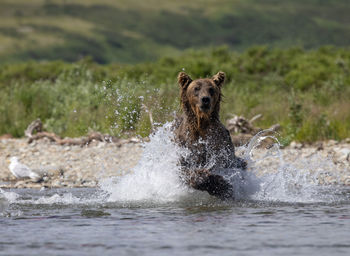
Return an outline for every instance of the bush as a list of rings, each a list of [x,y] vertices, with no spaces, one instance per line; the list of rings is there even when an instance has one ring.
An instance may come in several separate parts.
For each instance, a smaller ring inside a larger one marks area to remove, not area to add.
[[[342,139],[350,136],[350,102],[350,51],[346,49],[328,47],[312,51],[306,51],[296,48],[284,50],[272,49],[263,46],[253,48],[241,54],[230,51],[227,47],[211,48],[206,50],[185,52],[181,57],[174,58],[166,57],[154,62],[134,65],[100,65],[87,58],[75,63],[55,62],[30,62],[3,66],[0,70],[0,133],[10,133],[17,137],[22,136],[27,125],[36,118],[41,118],[47,130],[63,136],[78,136],[86,134],[90,130],[96,130],[120,136],[129,136],[134,135],[147,136],[151,131],[150,114],[151,112],[155,123],[159,125],[174,118],[174,113],[179,112],[179,89],[176,83],[177,72],[184,70],[194,78],[211,76],[221,70],[227,73],[227,81],[223,88],[224,100],[222,107],[221,116],[224,121],[233,113],[250,117],[262,112],[264,116],[256,125],[266,128],[275,123],[280,123],[283,127],[281,134],[285,143],[295,140],[311,142],[316,140],[331,139]]]

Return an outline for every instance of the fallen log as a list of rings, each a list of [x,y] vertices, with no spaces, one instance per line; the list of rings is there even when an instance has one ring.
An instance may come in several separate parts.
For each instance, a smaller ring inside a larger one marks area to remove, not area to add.
[[[0,140],[11,139],[14,137],[10,134],[2,134],[4,135],[0,135]]]
[[[43,131],[43,127],[42,123],[40,119],[37,119],[35,120],[31,123],[29,125],[25,131],[24,133],[26,137],[30,138],[32,137],[34,132],[41,132]]]
[[[227,120],[226,124],[228,124],[226,126],[230,133],[247,134],[254,135],[263,130],[262,128],[256,127],[253,124],[253,122],[262,117],[262,114],[258,114],[251,119],[249,120],[242,116],[235,115],[231,115],[232,117],[233,118]],[[280,129],[280,125],[278,124],[273,124],[269,129],[273,130],[271,131],[276,131]]]
[[[53,142],[57,142],[58,143],[61,139],[60,137],[53,133],[45,132],[38,132],[38,133],[29,137],[27,135],[28,139],[28,144],[32,143],[35,140],[44,139],[42,138],[47,138],[51,141]]]
[[[45,138],[49,139],[52,142],[54,142],[60,145],[65,145],[69,146],[73,145],[82,146],[86,146],[90,144],[94,141],[97,141],[109,143],[114,143],[120,146],[127,143],[137,143],[142,141],[137,138],[131,138],[127,140],[124,140],[108,134],[103,134],[99,132],[92,132],[85,136],[78,138],[73,138],[65,137],[67,138],[62,138],[54,133],[42,131],[42,124],[39,118],[30,124],[25,131],[25,135],[28,139],[28,145],[34,141],[39,140]],[[32,133],[37,132],[34,134]]]
[[[231,119],[227,120],[227,128],[230,132],[233,143],[236,146],[241,146],[247,144],[251,139],[255,135],[259,132],[263,130],[262,128],[253,126],[253,122],[262,117],[262,114],[258,114],[249,120],[243,116],[233,115]],[[268,147],[276,141],[268,138],[262,142],[260,146],[264,147]],[[271,130],[268,132],[275,132],[277,131],[282,127],[278,124],[274,124],[267,130]]]

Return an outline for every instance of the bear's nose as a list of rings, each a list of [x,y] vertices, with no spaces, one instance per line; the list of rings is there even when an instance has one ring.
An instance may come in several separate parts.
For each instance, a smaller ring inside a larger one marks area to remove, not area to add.
[[[210,103],[210,98],[206,96],[207,97],[202,97],[202,99],[201,100],[204,105],[209,105]]]

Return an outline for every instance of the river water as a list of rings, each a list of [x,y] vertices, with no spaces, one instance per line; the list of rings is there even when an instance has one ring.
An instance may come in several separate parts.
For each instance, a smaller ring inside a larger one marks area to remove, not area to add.
[[[297,203],[262,201],[238,201],[225,202],[203,195],[185,198],[181,201],[156,204],[145,202],[131,203],[105,202],[98,194],[98,190],[88,189],[57,189],[40,191],[25,189],[4,192],[10,203],[0,219],[1,234],[0,241],[0,255],[167,255],[332,255],[350,255],[350,190],[346,188],[337,188],[338,202]],[[334,193],[333,188],[330,188],[323,193]]]
[[[165,126],[156,133],[145,147],[144,153],[139,163],[130,173],[120,177],[113,177],[100,181],[100,186],[95,189],[44,189],[40,190],[26,189],[0,190],[0,255],[205,255],[350,255],[350,188],[345,186],[323,186],[317,183],[319,174],[330,173],[329,166],[319,159],[315,162],[305,163],[305,168],[284,161],[282,153],[275,146],[266,157],[276,158],[280,163],[275,169],[262,175],[258,175],[260,159],[253,158],[251,153],[260,137],[243,149],[241,154],[249,162],[249,170],[243,179],[230,178],[236,190],[236,199],[224,201],[210,196],[206,193],[192,190],[180,182],[177,163],[179,149],[173,144],[168,130]]]

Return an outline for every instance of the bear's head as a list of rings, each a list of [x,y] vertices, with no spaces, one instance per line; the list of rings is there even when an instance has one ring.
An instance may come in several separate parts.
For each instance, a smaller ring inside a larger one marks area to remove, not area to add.
[[[178,76],[178,82],[180,87],[181,93],[181,102],[183,110],[187,114],[194,114],[197,118],[201,118],[208,119],[211,117],[218,117],[219,115],[221,96],[221,88],[224,82],[225,78],[225,72],[219,72],[211,78],[200,79],[192,80],[189,75],[181,71]]]

